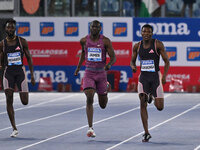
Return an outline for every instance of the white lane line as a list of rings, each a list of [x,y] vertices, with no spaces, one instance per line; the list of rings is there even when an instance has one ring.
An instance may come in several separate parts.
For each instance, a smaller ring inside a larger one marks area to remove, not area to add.
[[[199,106],[200,106],[200,103],[194,106],[179,114],[173,117],[171,117],[171,118],[164,121],[150,128],[149,130],[152,130],[170,121],[177,118],[178,117],[179,117],[195,109]],[[139,133],[121,142],[113,146],[106,149],[106,150],[110,150],[115,148],[133,139],[134,138],[135,138],[143,134],[144,132],[143,131]]]
[[[22,147],[16,150],[21,150],[26,149],[33,146],[43,143],[56,138],[66,135],[71,133],[82,129],[88,127],[88,125],[87,125],[80,127],[73,130],[68,131],[58,135],[54,136],[38,142]],[[93,124],[97,124],[111,119],[115,118],[128,113],[138,109],[140,108],[139,106],[137,107],[124,112],[118,114],[104,119],[94,122]],[[116,98],[124,95],[126,94],[122,94],[118,96],[117,94]],[[171,95],[172,94],[169,94],[165,96],[165,98]],[[115,98],[116,97],[111,97],[113,98],[109,98],[110,100]],[[95,104],[97,104],[96,102]]]
[[[199,150],[200,149],[200,145],[198,146],[193,150]]]
[[[44,120],[55,117],[65,114],[79,110],[84,108],[87,106],[83,106],[76,108],[63,112],[59,113],[49,116],[41,118],[26,122],[19,124],[17,124],[17,127],[25,125],[36,122]],[[120,97],[126,95],[124,94],[120,94],[122,95],[117,95],[110,98],[109,97],[109,101]],[[0,132],[8,129],[10,129],[13,127],[8,127],[0,129]],[[98,102],[96,102],[92,105],[94,105],[98,104]]]
[[[70,98],[74,96],[78,96],[82,94],[71,94],[73,95],[68,95],[64,97],[58,98],[54,98],[54,99],[43,102],[42,102],[28,106],[26,107],[27,106],[15,109],[15,112],[21,110],[32,108],[38,106],[49,103],[54,102],[60,100],[67,99],[65,98]],[[5,114],[7,114],[7,111],[3,111],[5,112],[0,112],[0,115]]]
[[[0,99],[0,104],[2,102],[6,102],[6,97],[4,93],[4,92],[0,94],[4,96],[0,97],[3,99]],[[16,99],[20,99],[19,93],[17,92],[18,93],[14,92],[13,96],[14,94],[13,99],[15,100]],[[33,93],[29,93],[29,96],[35,95]]]
[[[17,150],[21,150],[29,148],[42,143],[46,142],[50,140],[55,139],[62,136],[69,134],[82,129],[88,127],[88,125],[83,125],[85,126],[82,126],[73,130],[68,131],[58,135],[48,138],[44,140],[42,140],[38,142],[22,147],[17,149]],[[127,111],[125,111],[116,115],[100,120],[93,123],[93,124],[97,124],[111,119],[118,117],[131,112],[140,108],[139,105],[138,107],[131,109]]]
[[[0,98],[0,102],[6,102],[6,97],[4,96],[1,100]],[[13,95],[13,99],[19,99],[19,95],[15,95],[14,97]]]
[[[41,118],[26,122],[19,124],[17,124],[17,127],[29,124],[40,121],[48,119],[62,115],[72,112],[78,110],[85,108],[85,106],[84,106],[77,108],[73,109],[63,112],[59,113],[49,116]],[[13,127],[5,127],[7,128],[0,129],[0,132],[8,129],[11,129]]]

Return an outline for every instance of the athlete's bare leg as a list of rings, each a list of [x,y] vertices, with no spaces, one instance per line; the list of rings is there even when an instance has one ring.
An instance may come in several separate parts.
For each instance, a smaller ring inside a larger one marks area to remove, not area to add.
[[[159,111],[162,111],[164,108],[164,98],[156,98],[155,97],[154,104]]]
[[[6,99],[7,107],[7,111],[9,118],[10,121],[12,126],[13,130],[17,130],[15,122],[15,117],[13,105],[13,96],[14,90],[12,89],[6,89],[5,91]]]
[[[28,92],[20,92],[20,98],[23,105],[27,105],[29,100],[29,97]]]
[[[107,94],[103,95],[99,95],[98,93],[99,106],[103,109],[105,109],[107,104],[108,100]]]
[[[142,93],[140,95],[139,93],[140,103],[140,112],[143,125],[144,130],[146,134],[149,133],[148,128],[148,119],[147,104],[147,98],[148,98],[146,94]]]
[[[87,100],[86,104],[87,102],[86,106],[86,110],[88,122],[89,127],[92,127],[93,125],[93,106],[94,98],[95,90],[91,88],[89,89],[85,89],[84,92],[86,96],[87,99],[86,102]]]

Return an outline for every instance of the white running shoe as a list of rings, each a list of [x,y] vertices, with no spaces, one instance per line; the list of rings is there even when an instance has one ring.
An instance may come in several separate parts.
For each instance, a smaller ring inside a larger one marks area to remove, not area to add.
[[[92,138],[96,137],[96,135],[93,129],[93,128],[90,127],[87,132],[87,136],[90,137],[94,137]]]
[[[17,130],[13,130],[12,135],[11,133],[10,137],[16,137],[18,135],[18,131]]]

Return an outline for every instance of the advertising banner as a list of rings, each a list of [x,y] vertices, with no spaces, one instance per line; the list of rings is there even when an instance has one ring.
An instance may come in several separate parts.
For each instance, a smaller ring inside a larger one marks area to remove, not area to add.
[[[141,33],[141,27],[147,23],[153,26],[153,37],[163,42],[170,61],[170,69],[167,79],[169,84],[174,77],[189,78],[188,82],[192,84],[198,82],[199,74],[195,71],[199,70],[200,62],[200,47],[199,43],[200,37],[200,27],[197,25],[200,23],[199,19],[191,18],[138,18],[116,17],[108,17],[102,18],[90,17],[86,18],[80,17],[72,18],[74,17],[47,17],[49,18],[37,17],[30,18],[24,17],[16,17],[17,23],[16,29],[16,34],[25,38],[28,42],[31,55],[32,55],[37,83],[39,83],[39,78],[47,76],[49,72],[51,76],[54,90],[56,90],[56,85],[62,82],[72,85],[72,90],[77,92],[80,88],[81,80],[84,71],[84,63],[80,75],[80,79],[72,75],[78,63],[81,52],[81,47],[79,42],[81,38],[89,34],[91,21],[96,20],[100,21],[102,29],[101,34],[105,35],[111,40],[117,59],[116,63],[112,66],[112,70],[120,70],[121,75],[120,80],[120,91],[126,91],[126,87],[128,82],[128,78],[139,76],[136,74],[132,74],[130,67],[130,62],[132,54],[132,48],[134,44],[142,40]],[[161,58],[160,62],[161,70],[163,69],[164,63]],[[139,60],[137,59],[136,65],[139,66]],[[31,90],[37,90],[36,86]],[[169,87],[164,89],[169,91]],[[107,57],[107,61],[109,61],[109,57]],[[26,60],[24,65],[27,65]]]
[[[79,42],[28,42],[29,46],[29,49],[33,59],[34,65],[38,65],[40,66],[47,65],[47,66],[51,65],[70,66],[74,66],[78,64],[80,53],[81,55],[81,47]],[[129,66],[131,58],[132,52],[132,42],[112,42],[113,47],[116,55],[117,60],[115,64],[113,65],[118,66]],[[24,64],[27,64],[26,60]],[[106,60],[109,61],[109,60],[110,59]]]
[[[76,66],[52,66],[48,65],[50,66],[34,66],[34,77],[35,75],[36,84],[35,86],[31,86],[31,77],[30,72],[27,66],[26,67],[26,72],[30,91],[36,91],[38,90],[38,86],[41,78],[50,77],[53,88],[53,91],[57,91],[59,82],[60,83],[67,85],[65,84],[70,84],[72,88],[72,91],[80,91],[80,88],[82,77],[83,79],[85,67],[83,65],[80,70],[78,76],[74,76],[74,72],[76,68]],[[121,66],[123,67],[117,66],[112,66],[111,70],[119,70],[121,74],[119,84],[120,82],[119,91],[125,91],[127,86],[128,78],[132,77],[132,71],[130,67],[128,66]]]
[[[144,24],[150,24],[153,28],[153,32],[154,36],[153,37],[158,39],[162,41],[172,41],[170,42],[179,41],[199,41],[200,39],[200,28],[199,23],[200,25],[200,20],[197,18],[189,18],[191,19],[185,18],[134,18],[133,21],[133,31],[134,29],[133,36],[133,41],[138,41],[142,39],[141,36],[141,29]]]
[[[29,41],[60,41],[58,42],[65,41],[74,41],[78,42],[81,38],[86,36],[90,31],[90,27],[89,29],[90,24],[93,20],[97,20],[100,21],[102,29],[100,34],[103,34],[109,38],[113,41],[118,42],[116,41],[123,42],[130,42],[133,40],[132,31],[133,33],[132,18],[130,17],[104,17],[106,18],[98,17],[100,18],[94,17],[40,17],[33,17],[29,18],[25,17],[14,17],[17,21],[16,30],[16,34],[20,36],[24,37]]]

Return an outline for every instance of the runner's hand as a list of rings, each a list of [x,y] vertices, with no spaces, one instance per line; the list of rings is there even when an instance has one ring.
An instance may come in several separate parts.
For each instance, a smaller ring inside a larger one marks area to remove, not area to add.
[[[34,77],[31,77],[31,83],[34,87],[35,84],[35,80]]]
[[[132,71],[135,73],[137,71],[137,67],[132,65],[131,64]]]
[[[162,76],[162,84],[164,85],[166,82],[166,77],[164,76]]]
[[[74,73],[75,76],[77,76],[79,71],[80,71],[80,68],[77,67]]]
[[[109,70],[111,67],[111,65],[110,64],[106,64],[104,68],[105,71]]]

